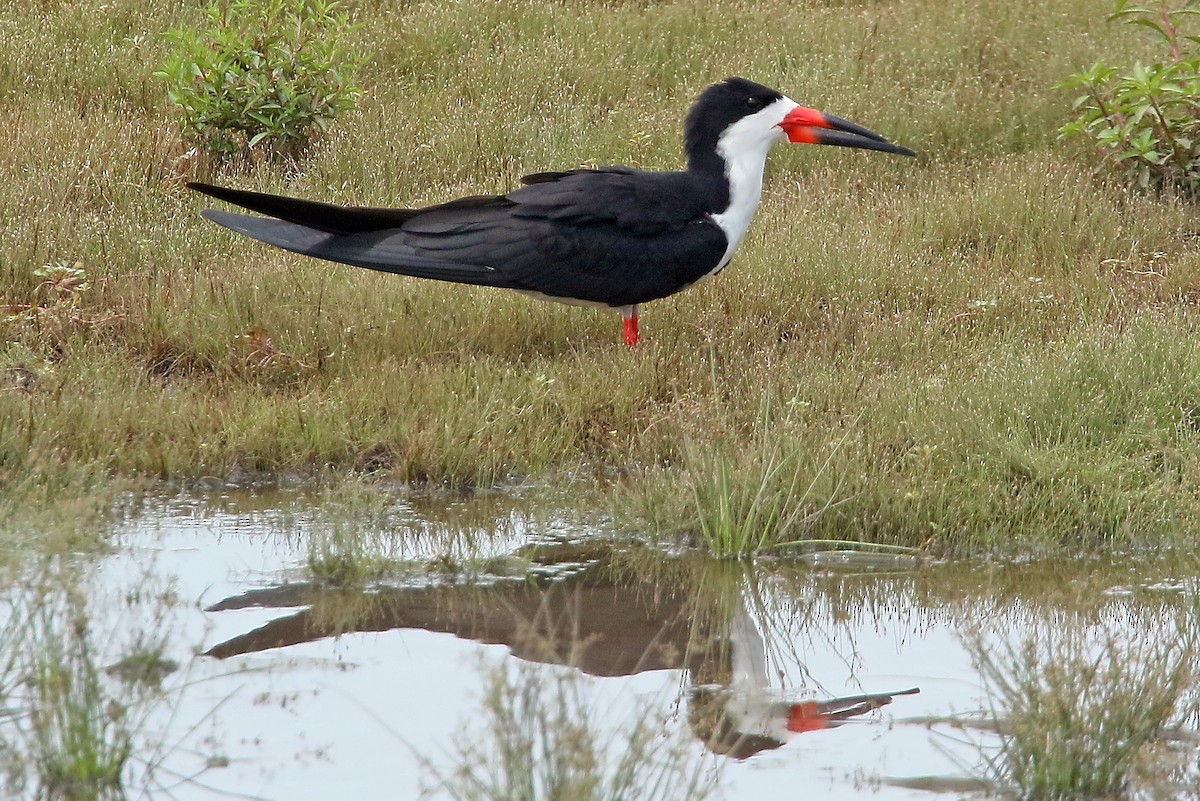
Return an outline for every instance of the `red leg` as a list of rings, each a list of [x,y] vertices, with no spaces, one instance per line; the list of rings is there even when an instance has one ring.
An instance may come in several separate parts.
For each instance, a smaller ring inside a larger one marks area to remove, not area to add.
[[[623,323],[624,342],[630,348],[634,347],[639,342],[639,333],[638,316],[636,311],[624,316]]]

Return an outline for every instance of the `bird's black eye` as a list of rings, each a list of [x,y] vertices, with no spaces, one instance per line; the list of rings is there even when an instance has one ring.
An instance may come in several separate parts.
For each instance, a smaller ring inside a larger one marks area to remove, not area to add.
[[[746,100],[746,104],[747,108],[758,108],[761,104],[760,99],[755,96],[749,96]]]

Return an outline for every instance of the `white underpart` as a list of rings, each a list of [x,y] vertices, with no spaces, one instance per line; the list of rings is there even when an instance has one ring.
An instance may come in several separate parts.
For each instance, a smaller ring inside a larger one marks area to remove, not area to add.
[[[528,290],[514,290],[518,293],[537,300],[546,301],[581,307],[602,308],[607,309],[612,307],[608,304],[600,302],[549,295],[540,292]],[[623,319],[630,319],[636,317],[638,313],[638,304],[618,307]]]
[[[609,304],[596,301],[592,301],[558,296],[554,296],[531,290],[514,290],[518,293],[537,300],[553,302],[569,305],[582,307],[603,308],[612,308]]]
[[[782,97],[763,109],[732,124],[719,137],[717,151],[724,161],[730,188],[730,202],[725,211],[710,216],[726,235],[728,246],[720,262],[708,275],[714,275],[727,265],[744,237],[760,201],[766,158],[771,146],[787,136],[779,125],[788,114],[800,104],[786,97]]]

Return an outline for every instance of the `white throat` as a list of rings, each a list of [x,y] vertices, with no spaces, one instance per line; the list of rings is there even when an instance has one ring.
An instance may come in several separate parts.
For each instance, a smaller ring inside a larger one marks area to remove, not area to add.
[[[709,275],[715,274],[727,265],[744,237],[760,201],[766,157],[771,147],[786,136],[779,124],[798,104],[787,97],[783,97],[754,114],[748,115],[728,127],[718,139],[717,152],[725,162],[725,173],[729,183],[730,194],[729,205],[723,212],[712,214],[711,218],[724,232],[728,242],[726,251],[718,265]]]

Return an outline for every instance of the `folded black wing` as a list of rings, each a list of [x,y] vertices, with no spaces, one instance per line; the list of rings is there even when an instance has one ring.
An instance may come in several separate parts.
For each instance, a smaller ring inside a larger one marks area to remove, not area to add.
[[[689,186],[686,173],[646,173],[617,169],[534,175],[526,185],[505,196],[473,197],[422,209],[387,209],[341,206],[193,184],[196,190],[271,216],[266,218],[208,210],[205,217],[240,233],[287,250],[328,260],[382,271],[451,282],[501,287],[543,294],[558,299],[620,306],[645,302],[674,293],[709,273],[719,262],[727,247],[723,233],[708,217],[701,195]]]
[[[727,199],[710,197],[701,184],[685,172],[645,172],[622,167],[608,167],[603,169],[534,174],[521,179],[526,185],[508,194],[507,198],[517,204],[516,214],[578,223],[609,222],[627,231],[650,234],[682,228],[691,222],[724,209]]]

